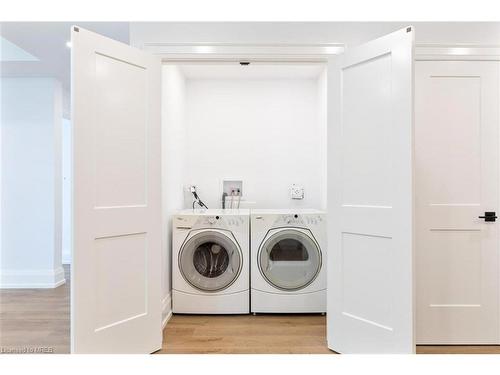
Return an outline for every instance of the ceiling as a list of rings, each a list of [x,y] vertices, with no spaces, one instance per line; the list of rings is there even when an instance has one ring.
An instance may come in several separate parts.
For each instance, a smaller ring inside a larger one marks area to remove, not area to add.
[[[0,61],[40,61],[38,59],[13,43],[4,38],[0,35]]]
[[[175,22],[148,22],[144,23],[114,22],[1,22],[0,27],[0,36],[9,42],[9,58],[4,58],[7,54],[5,44],[0,50],[5,55],[0,58],[0,76],[27,76],[54,77],[61,81],[64,92],[63,100],[64,116],[69,119],[70,109],[70,49],[65,45],[70,38],[70,30],[72,25],[76,24],[84,28],[137,47],[142,47],[145,42],[178,43],[185,43],[209,41],[215,43],[279,43],[283,42],[299,44],[310,43],[317,41],[343,43],[349,46],[358,44],[395,30],[408,24],[391,22],[360,22],[285,23],[242,23],[220,22],[211,23]],[[428,43],[449,44],[458,43],[488,45],[497,45],[500,37],[500,22],[424,22],[413,24],[416,28],[416,39],[418,43]],[[237,66],[214,69],[211,73],[194,67],[187,73],[195,76],[212,75],[217,72],[222,76],[228,76],[229,70],[234,77],[244,72],[247,76],[260,75],[255,66],[250,66],[246,71]],[[300,74],[315,74],[314,70],[300,69]],[[281,68],[280,74],[289,75],[291,71]]]
[[[61,81],[64,93],[63,98],[64,117],[69,118],[70,112],[70,49],[66,44],[70,39],[70,26],[77,24],[81,27],[129,44],[129,22],[1,22],[0,27],[0,36],[12,44],[39,60],[32,61],[1,61],[0,75],[12,77],[19,76],[54,77]],[[14,48],[9,44],[10,49]]]

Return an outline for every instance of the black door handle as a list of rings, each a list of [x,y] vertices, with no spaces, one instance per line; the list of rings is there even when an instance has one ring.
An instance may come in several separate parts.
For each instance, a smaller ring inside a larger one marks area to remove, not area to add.
[[[497,212],[485,212],[484,216],[479,216],[478,218],[484,219],[485,222],[495,222],[497,218],[496,213]]]

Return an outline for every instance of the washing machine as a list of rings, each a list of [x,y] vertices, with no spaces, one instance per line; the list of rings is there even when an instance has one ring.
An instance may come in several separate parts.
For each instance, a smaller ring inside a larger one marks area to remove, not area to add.
[[[215,210],[208,210],[183,210],[173,216],[172,279],[172,301],[173,313],[200,314],[249,314],[249,210]]]
[[[326,216],[324,212],[317,210],[251,210],[251,313],[326,313],[326,258],[327,254],[326,233]]]

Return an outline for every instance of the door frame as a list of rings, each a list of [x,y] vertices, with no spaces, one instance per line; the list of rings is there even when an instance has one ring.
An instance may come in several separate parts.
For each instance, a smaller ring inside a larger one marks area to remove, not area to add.
[[[154,43],[145,42],[137,47],[161,57],[162,62],[197,62],[218,61],[222,62],[235,61],[239,61],[248,59],[252,61],[283,62],[326,62],[328,58],[342,53],[345,49],[345,45],[341,43],[318,43],[304,44],[282,43],[260,43],[254,44],[240,43]]]
[[[274,64],[321,64],[326,66],[328,60],[342,53],[345,49],[344,44],[336,43],[300,44],[281,43],[269,44],[242,44],[220,43],[146,43],[133,46],[159,57],[163,66],[169,64],[195,64],[218,63],[222,64],[246,61]],[[170,294],[162,297],[162,314],[167,316],[162,323],[162,329],[166,326],[172,314],[170,307],[171,299]],[[162,209],[162,222],[167,222],[168,213]],[[162,230],[167,230],[165,225]]]
[[[432,44],[423,43],[419,44],[416,44],[415,53],[415,61],[500,61],[500,45],[463,44]]]
[[[152,53],[159,56],[163,62],[174,62],[239,61],[246,58],[255,61],[282,62],[326,62],[328,58],[343,53],[347,47],[342,43],[314,43],[304,44],[282,43],[261,44],[235,43],[166,43],[146,42],[136,47]],[[500,45],[466,44],[457,43],[451,44],[422,43],[415,43],[415,61],[436,60],[464,60],[487,61],[500,61]]]

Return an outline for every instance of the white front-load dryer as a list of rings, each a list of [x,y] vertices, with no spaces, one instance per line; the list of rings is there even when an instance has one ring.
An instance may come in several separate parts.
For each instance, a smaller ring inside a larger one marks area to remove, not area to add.
[[[251,313],[326,313],[326,216],[324,212],[316,210],[294,209],[290,210],[251,210]]]
[[[172,278],[172,301],[173,313],[202,314],[249,314],[249,210],[184,210],[173,216]]]

